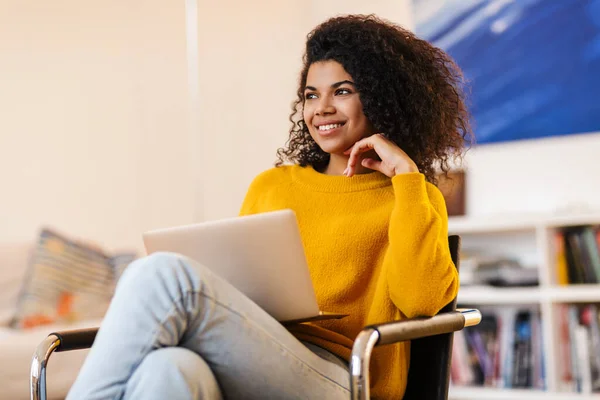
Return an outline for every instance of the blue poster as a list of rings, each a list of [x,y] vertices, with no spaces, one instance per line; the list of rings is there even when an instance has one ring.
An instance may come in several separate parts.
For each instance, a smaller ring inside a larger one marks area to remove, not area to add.
[[[463,71],[470,86],[470,109],[473,115],[475,136],[478,144],[600,131],[600,0],[413,0],[416,34],[450,54]]]

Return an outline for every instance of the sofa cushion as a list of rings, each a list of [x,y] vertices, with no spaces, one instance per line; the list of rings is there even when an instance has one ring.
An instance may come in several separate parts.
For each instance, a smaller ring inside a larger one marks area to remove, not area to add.
[[[43,229],[38,242],[33,251],[26,278],[18,300],[17,310],[11,326],[15,328],[29,328],[40,325],[55,323],[67,323],[90,318],[101,318],[107,309],[115,287],[115,270],[111,258],[95,246],[75,241],[48,229]]]

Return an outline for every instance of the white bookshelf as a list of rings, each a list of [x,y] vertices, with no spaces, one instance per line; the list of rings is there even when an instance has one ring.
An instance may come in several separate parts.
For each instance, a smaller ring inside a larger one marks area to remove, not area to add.
[[[544,292],[544,296],[548,301],[558,303],[575,303],[600,302],[600,285],[585,285],[573,285],[569,287],[553,287],[547,288]]]
[[[490,234],[502,232],[532,231],[539,227],[551,228],[569,226],[593,224],[600,224],[600,211],[593,213],[579,213],[570,215],[560,214],[515,214],[495,216],[467,217],[449,217],[449,230],[451,234],[470,234],[479,233]]]
[[[497,399],[592,400],[600,400],[600,394],[591,394],[587,395],[561,391],[559,380],[562,360],[559,359],[559,333],[556,321],[556,311],[561,304],[580,303],[600,303],[600,285],[578,285],[558,286],[556,273],[554,241],[556,230],[564,227],[583,225],[600,225],[600,211],[593,213],[580,213],[569,215],[530,214],[516,215],[505,215],[494,217],[451,217],[449,221],[449,233],[460,235],[462,239],[462,250],[466,253],[475,253],[488,251],[493,254],[508,254],[519,259],[526,267],[537,268],[540,287],[497,288],[484,286],[461,286],[458,297],[458,305],[491,306],[500,306],[529,305],[539,306],[542,322],[543,348],[547,391],[514,389],[451,387],[449,398],[454,400],[485,399]]]
[[[600,400],[600,395],[596,394],[589,395],[576,393],[566,393],[550,392],[535,390],[511,389],[470,388],[459,388],[451,387],[449,391],[449,399],[452,400],[525,400]]]
[[[596,302],[600,303],[600,285],[585,285],[574,285],[567,287],[556,286],[542,287],[497,288],[481,286],[482,287],[465,287],[461,288],[458,298],[458,302],[464,304],[475,303],[481,305],[500,305],[523,304],[563,303],[581,303]]]

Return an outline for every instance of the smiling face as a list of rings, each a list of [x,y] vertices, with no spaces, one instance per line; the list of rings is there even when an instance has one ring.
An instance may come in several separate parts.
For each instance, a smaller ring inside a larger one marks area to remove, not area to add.
[[[309,67],[304,94],[303,118],[312,137],[322,150],[332,155],[343,156],[343,152],[348,149],[357,141],[374,133],[370,124],[363,112],[363,107],[358,93],[354,85],[352,78],[338,61],[330,61],[315,62]]]

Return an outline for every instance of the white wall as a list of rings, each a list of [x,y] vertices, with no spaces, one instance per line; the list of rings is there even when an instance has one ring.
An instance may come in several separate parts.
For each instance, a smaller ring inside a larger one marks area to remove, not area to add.
[[[96,1],[56,0],[51,2],[27,0],[0,0],[0,242],[11,243],[33,240],[41,224],[47,224],[67,234],[96,241],[110,249],[117,247],[140,247],[140,233],[147,228],[188,222],[196,211],[191,183],[194,179],[189,163],[189,133],[186,126],[187,98],[184,3],[164,0]]]
[[[468,213],[472,215],[496,215],[522,213],[569,213],[590,210],[600,210],[600,161],[600,132],[523,141],[510,142],[476,147],[467,153],[465,164],[468,169],[467,192],[467,203]]]

